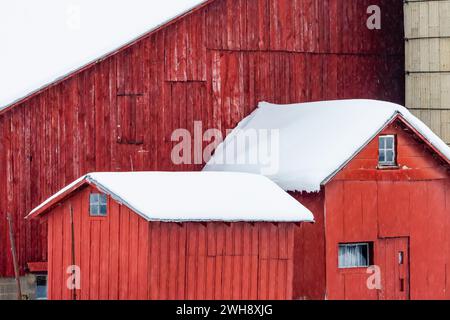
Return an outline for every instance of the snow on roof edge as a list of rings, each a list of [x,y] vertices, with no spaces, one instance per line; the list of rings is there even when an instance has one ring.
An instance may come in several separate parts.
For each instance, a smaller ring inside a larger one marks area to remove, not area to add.
[[[296,214],[294,218],[291,211],[288,216],[274,215],[269,218],[263,216],[268,213],[258,214],[261,217],[251,216],[246,216],[230,218],[223,217],[219,218],[215,217],[197,218],[191,218],[187,215],[186,217],[168,218],[157,217],[156,213],[154,218],[150,212],[143,212],[131,203],[100,181],[94,177],[98,174],[109,174],[105,172],[101,173],[100,172],[86,174],[68,185],[47,199],[38,206],[33,209],[24,219],[34,218],[45,213],[74,192],[84,185],[87,184],[97,187],[102,192],[106,194],[120,204],[124,205],[147,221],[152,222],[178,223],[195,222],[269,222],[286,223],[315,222],[312,212],[305,207],[300,203],[285,192],[269,179],[263,176],[259,175],[244,173],[239,174],[243,176],[245,175],[259,177],[267,180],[268,185],[272,185],[286,195],[286,199],[282,198],[283,206],[290,202],[295,203],[295,208]],[[158,174],[166,174],[170,172],[140,172],[145,174],[147,173]],[[279,202],[281,193],[277,196],[275,192],[274,198]],[[111,172],[111,174],[126,174],[126,172]],[[202,174],[202,172],[189,172],[186,174]],[[282,213],[283,209],[276,209]],[[139,172],[132,172],[133,175]],[[223,175],[223,172],[218,173]]]
[[[48,198],[40,204],[30,211],[30,213],[24,219],[28,219],[33,217],[41,210],[46,206],[50,204],[60,196],[61,196],[68,192],[73,188],[77,188],[84,184],[83,183],[87,182],[86,178],[87,178],[88,174],[77,179],[60,190]]]
[[[392,102],[380,100],[370,99],[345,99],[343,100],[332,100],[324,101],[330,103],[334,102],[343,101],[357,101],[361,102],[368,101],[391,104],[397,106],[397,110],[394,110],[392,117],[387,121],[385,123],[372,138],[359,148],[363,149],[376,135],[377,135],[398,115],[412,127],[420,133],[422,138],[428,142],[440,152],[442,156],[446,157],[447,162],[450,164],[450,147],[436,134],[419,118],[412,114],[410,110],[406,107]],[[258,108],[269,106],[274,104],[262,101],[258,104]],[[243,125],[249,121],[250,121],[250,117],[247,118],[242,121]],[[317,102],[310,102],[313,103],[319,103],[323,101],[319,101]],[[291,105],[295,105],[299,103],[295,103]],[[355,155],[359,154],[357,151]],[[247,120],[246,122],[243,121]]]
[[[437,149],[444,160],[446,160],[450,165],[450,147],[436,134],[420,119],[416,117],[408,110],[408,113],[412,116],[414,121],[405,117],[405,114],[399,112],[399,114],[405,122],[411,126],[412,128],[416,129],[420,136],[432,146]],[[426,130],[423,129],[426,128]]]
[[[133,38],[114,49],[98,57],[87,62],[79,67],[75,68],[60,76],[55,77],[55,79],[50,81],[5,105],[0,107],[0,114],[1,114],[21,103],[52,86],[55,85],[71,76],[83,71],[91,66],[96,64],[121,51],[126,49],[147,36],[175,20],[189,14],[194,11],[201,8],[206,5],[206,4],[216,0],[201,0],[201,2],[174,16],[160,23],[154,27]]]
[[[333,102],[341,106],[346,103],[352,104],[371,105],[371,107],[378,105],[382,108],[385,108],[385,120],[377,126],[372,128],[373,133],[362,142],[355,145],[352,153],[347,156],[344,160],[325,176],[312,185],[310,180],[294,180],[290,179],[286,180],[278,174],[269,177],[276,183],[286,191],[315,193],[320,192],[322,186],[328,182],[366,146],[371,141],[397,117],[414,130],[425,143],[429,145],[438,156],[445,162],[450,163],[450,147],[424,123],[405,107],[395,103],[384,101],[369,99],[346,99],[342,100],[336,100],[286,104],[282,105],[265,102],[258,103],[258,108],[254,111],[246,118],[239,122],[236,127],[216,149],[218,152],[219,156],[223,156],[223,152],[227,149],[227,145],[234,140],[240,130],[252,129],[252,125],[259,129],[258,124],[251,123],[256,121],[256,123],[261,122],[261,112],[267,112],[260,109],[268,108],[270,113],[270,108],[277,107],[300,107],[304,105],[311,108],[313,104],[333,106]],[[222,167],[214,163],[214,157],[206,164],[203,170],[208,171],[215,170],[237,172],[259,172],[252,169],[248,170],[244,167],[240,168],[225,164]],[[299,171],[283,171],[282,175],[291,174],[295,174]],[[388,112],[389,108],[393,109],[391,113]]]
[[[405,106],[398,105],[400,108],[394,112],[390,119],[387,120],[384,125],[379,128],[377,132],[362,145],[358,149],[355,153],[344,162],[332,173],[321,182],[321,186],[325,185],[362,151],[366,146],[390,124],[397,116],[401,116],[402,119],[412,127],[417,130],[421,137],[423,139],[438,150],[441,156],[450,164],[450,147],[436,134],[420,119],[415,116]],[[258,104],[258,107],[266,105],[270,105],[271,104],[263,101]],[[366,99],[356,99],[354,100],[367,101],[378,101],[380,100]],[[290,192],[295,190],[286,190]],[[314,191],[319,192],[320,190]],[[443,142],[441,143],[436,142]]]

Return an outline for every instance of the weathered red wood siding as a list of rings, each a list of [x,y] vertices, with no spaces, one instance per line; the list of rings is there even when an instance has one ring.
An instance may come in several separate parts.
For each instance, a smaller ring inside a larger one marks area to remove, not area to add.
[[[420,141],[400,122],[395,122],[383,131],[382,134],[397,134],[399,170],[377,170],[378,158],[378,138],[375,139],[330,182],[325,186],[325,200],[326,222],[325,228],[327,257],[326,266],[327,295],[328,299],[374,299],[401,298],[392,293],[390,285],[398,280],[393,273],[388,272],[388,263],[385,257],[385,239],[400,238],[409,239],[410,288],[409,293],[411,299],[449,299],[450,285],[448,279],[450,260],[450,240],[449,236],[450,224],[450,188],[449,169]],[[374,242],[374,264],[381,267],[382,291],[368,290],[366,283],[369,276],[365,268],[338,270],[338,243]]]
[[[148,222],[127,208],[110,199],[108,201],[108,216],[104,218],[95,218],[89,216],[89,194],[93,188],[85,188],[48,213],[49,235],[48,239],[49,267],[48,298],[55,300],[73,298],[66,285],[68,277],[67,268],[72,264],[70,206],[74,211],[75,249],[75,264],[79,266],[81,271],[81,289],[76,293],[80,299],[156,299],[245,299],[292,299],[294,264],[293,257],[294,233],[295,225],[283,223],[275,225],[270,223],[233,223],[228,225],[223,223],[186,223],[182,224],[170,223]]]
[[[117,204],[113,199],[108,199],[108,217],[91,217],[89,213],[89,192],[99,192],[92,188],[84,188],[67,200],[62,202],[61,206],[52,209],[47,216],[48,226],[48,297],[53,300],[72,299],[72,291],[67,288],[67,281],[69,277],[67,270],[69,266],[73,265],[70,214],[71,206],[74,212],[75,264],[80,267],[81,274],[81,290],[77,290],[78,299],[86,300],[127,299],[146,299],[148,295],[147,280],[149,264],[149,247],[150,235],[148,222],[124,206]]]
[[[150,279],[149,288],[151,299],[269,299],[292,299],[294,224],[280,224],[276,226],[272,224],[260,223],[253,225],[246,223],[235,223],[228,225],[221,223],[209,223],[205,225],[197,223],[186,223],[181,227],[175,224],[157,223],[150,223],[152,240],[150,250],[150,260],[162,262],[152,266],[149,275]]]
[[[325,298],[326,294],[326,259],[325,232],[324,191],[317,193],[291,193],[291,195],[306,207],[314,214],[315,224],[301,224],[300,228],[296,229],[295,235],[294,254],[294,299],[299,300],[321,300]]]
[[[26,262],[47,260],[45,227],[21,220],[27,212],[60,188],[88,171],[151,170],[199,170],[201,165],[173,165],[170,159],[171,133],[178,128],[192,129],[194,120],[202,121],[204,130],[211,128],[230,129],[255,108],[258,101],[264,100],[276,103],[289,103],[328,99],[355,98],[372,98],[404,103],[403,5],[401,1],[381,0],[216,0],[184,18],[143,38],[127,48],[61,81],[26,100],[0,113],[0,248],[0,269],[0,277],[13,274],[6,233],[6,212],[12,212],[19,227],[17,241],[22,271]],[[381,5],[382,30],[367,30],[367,7],[374,4]]]

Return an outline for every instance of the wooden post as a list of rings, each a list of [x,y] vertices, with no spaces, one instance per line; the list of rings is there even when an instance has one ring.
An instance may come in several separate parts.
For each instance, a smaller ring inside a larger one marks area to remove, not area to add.
[[[75,266],[75,236],[74,225],[73,212],[73,208],[74,207],[70,206],[70,211],[71,231],[71,240],[72,266]],[[76,287],[72,288],[72,298],[73,300],[77,300]],[[73,269],[72,271],[73,281],[75,281],[75,277],[74,279],[75,274],[75,270]]]
[[[14,235],[12,218],[10,212],[9,214],[8,212],[7,217],[9,228],[9,234],[10,238],[11,250],[13,260],[15,276],[17,287],[17,300],[22,300],[22,295],[20,282],[20,278],[19,269],[16,253],[15,240]]]

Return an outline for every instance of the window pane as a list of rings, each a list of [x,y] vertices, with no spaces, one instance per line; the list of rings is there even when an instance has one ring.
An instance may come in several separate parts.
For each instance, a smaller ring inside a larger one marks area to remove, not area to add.
[[[390,150],[386,152],[386,162],[389,163],[393,163],[394,161],[394,152],[391,150]]]
[[[386,140],[386,137],[380,137],[379,142],[379,149],[381,150],[385,149],[386,143],[385,144]]]
[[[90,206],[90,214],[93,215],[98,215],[99,213],[99,206],[95,204],[94,204]]]
[[[357,244],[351,245],[353,244],[339,245],[339,268],[367,267],[369,264],[369,251],[368,253],[369,243],[363,244]]]
[[[360,256],[360,261],[359,261],[361,266],[367,266],[369,265],[368,256],[368,245],[362,245],[364,246],[359,246]]]
[[[394,145],[394,138],[392,137],[388,137],[386,140],[386,148],[389,149],[393,149]]]
[[[395,137],[393,136],[385,136],[378,138],[380,139],[379,152],[379,164],[382,165],[395,165]]]
[[[100,206],[100,210],[99,214],[105,216],[106,216],[107,212],[107,207],[106,205],[102,205]]]
[[[47,298],[47,281],[46,276],[41,275],[37,275],[39,276],[36,276],[36,299],[39,300],[46,300]]]
[[[90,195],[90,214],[93,216],[106,216],[107,214],[107,195],[104,194],[94,193]]]
[[[105,205],[107,204],[107,196],[103,194],[101,195],[100,196],[100,204]]]
[[[97,204],[99,200],[99,195],[97,194],[90,194],[90,203],[93,204]]]

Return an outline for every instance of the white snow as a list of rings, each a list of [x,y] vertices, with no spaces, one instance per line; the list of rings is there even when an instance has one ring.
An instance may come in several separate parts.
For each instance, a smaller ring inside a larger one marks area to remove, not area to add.
[[[149,221],[181,222],[190,221],[224,221],[228,222],[249,221],[280,222],[296,222],[307,221],[311,223],[314,219],[312,213],[274,183],[265,177],[258,175],[242,173],[200,172],[122,172],[120,173],[91,173],[82,177],[53,196],[32,211],[28,216],[33,216],[45,206],[84,181],[93,184],[106,194],[110,195],[117,201],[125,205]]]
[[[203,3],[206,0],[172,0],[166,1],[144,0],[39,0],[16,0],[12,1],[0,1],[0,109],[44,86],[115,50],[129,42]]]
[[[285,190],[290,191],[298,191],[315,192],[348,161],[385,127],[398,113],[426,139],[448,159],[450,159],[450,148],[422,122],[408,111],[405,107],[392,103],[370,100],[341,100],[287,105],[276,105],[262,102],[254,112],[240,123],[237,127],[217,149],[214,156],[205,167],[203,171],[220,171],[257,173],[264,174],[264,166],[259,159],[256,163],[237,164],[239,159],[246,159],[250,152],[260,148],[262,143],[267,141],[261,138],[246,145],[235,146],[239,136],[251,130],[270,129],[279,129],[279,150],[277,155],[271,154],[270,159],[278,159],[278,170],[266,175]],[[221,164],[221,159],[228,159]]]

